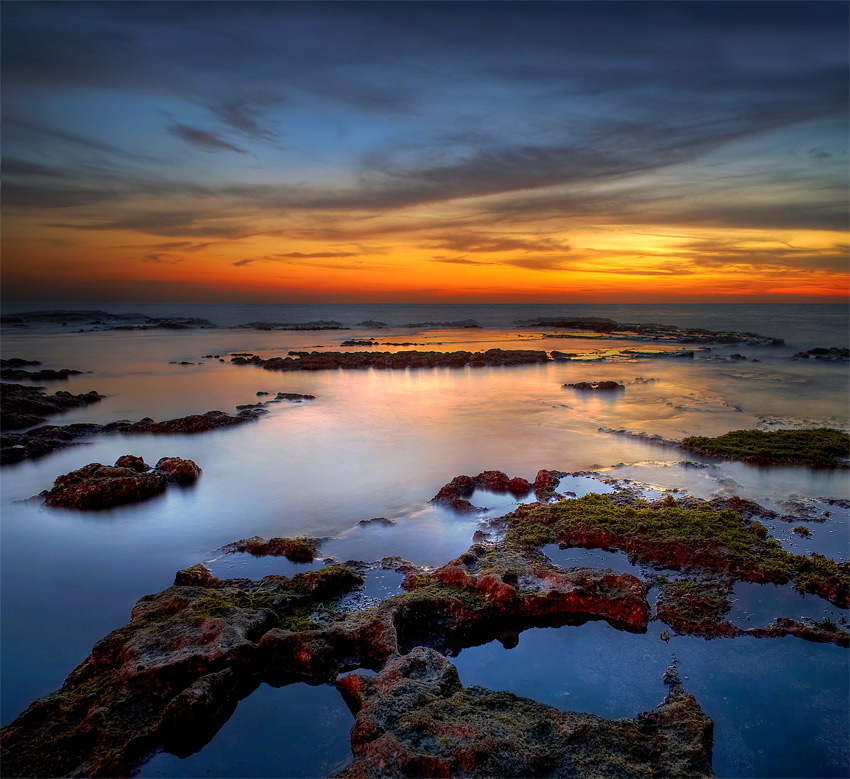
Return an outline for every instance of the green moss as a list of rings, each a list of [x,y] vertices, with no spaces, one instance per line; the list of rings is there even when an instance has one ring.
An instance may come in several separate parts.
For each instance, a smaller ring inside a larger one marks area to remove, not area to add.
[[[850,435],[837,429],[820,428],[812,430],[783,430],[767,432],[758,430],[738,430],[713,438],[697,436],[686,438],[682,441],[683,448],[703,454],[766,464],[778,463],[801,464],[813,467],[836,467],[846,464],[846,459],[850,453]]]
[[[803,537],[807,537],[811,534],[809,529],[804,526],[798,526],[793,528],[793,532]]]
[[[282,617],[279,624],[281,628],[295,632],[303,632],[309,630],[318,629],[322,627],[319,623],[313,621],[307,616],[303,614]]]

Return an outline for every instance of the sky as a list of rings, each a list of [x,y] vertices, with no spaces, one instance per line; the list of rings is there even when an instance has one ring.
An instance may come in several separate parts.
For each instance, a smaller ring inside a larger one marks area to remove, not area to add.
[[[848,10],[845,2],[204,2],[7,2],[2,7],[2,294],[5,300],[321,302],[845,302],[848,291]]]

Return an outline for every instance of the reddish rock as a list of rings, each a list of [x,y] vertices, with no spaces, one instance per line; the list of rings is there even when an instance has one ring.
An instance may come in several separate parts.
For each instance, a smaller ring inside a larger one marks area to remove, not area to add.
[[[680,634],[701,636],[707,638],[739,636],[740,629],[726,619],[725,615],[731,607],[728,597],[731,590],[731,581],[724,584],[713,582],[674,581],[666,583],[662,588],[657,604],[656,611],[657,617]]]
[[[137,469],[103,465],[99,463],[92,463],[80,469],[58,477],[52,489],[42,494],[46,506],[82,509],[100,509],[122,504],[137,502],[151,497],[166,490],[166,478],[158,472],[140,473]]]
[[[552,491],[556,489],[561,479],[552,471],[542,469],[537,472],[533,485],[535,490]]]
[[[152,469],[148,464],[146,464],[142,457],[130,455],[125,455],[118,458],[115,463],[116,467],[128,468],[140,473],[144,473]]]
[[[500,471],[492,470],[481,472],[474,480],[476,487],[494,492],[507,492],[509,489],[510,479],[506,474]]]
[[[184,485],[192,484],[200,477],[202,470],[194,461],[177,457],[166,457],[159,460],[155,467],[155,471],[163,475],[169,483]]]
[[[177,572],[174,583],[175,586],[195,586],[199,587],[212,588],[218,585],[220,580],[212,575],[211,569],[204,565],[199,563],[188,568]]]
[[[671,689],[662,704],[655,710],[630,719],[607,721],[590,714],[566,712],[503,692],[495,692],[479,687],[462,688],[456,668],[442,655],[430,648],[418,647],[406,655],[393,657],[374,679],[351,673],[336,683],[356,718],[351,734],[353,762],[336,776],[361,779],[392,777],[539,777],[566,776],[587,779],[602,777],[710,777],[713,724],[690,694],[685,691],[673,667],[663,677]]]
[[[532,489],[532,484],[522,477],[515,477],[510,479],[507,486],[507,490],[511,493],[517,496],[524,496]]]
[[[47,416],[59,413],[74,408],[79,408],[100,401],[104,396],[94,391],[75,395],[62,390],[48,396],[41,388],[3,382],[0,398],[0,425],[5,430],[9,430],[33,426],[44,422]]]

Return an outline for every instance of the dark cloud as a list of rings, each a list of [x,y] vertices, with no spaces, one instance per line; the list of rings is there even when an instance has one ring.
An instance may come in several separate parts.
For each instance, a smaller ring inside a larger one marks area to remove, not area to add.
[[[3,183],[1,196],[4,207],[14,207],[48,209],[67,208],[111,202],[123,198],[123,194],[112,189],[88,186],[50,186],[28,185],[7,181]]]
[[[189,143],[209,152],[226,151],[231,151],[247,155],[246,151],[210,132],[186,125],[178,123],[174,123],[168,127],[169,132]]]
[[[255,261],[254,259],[248,258],[244,259],[231,263],[234,267],[241,267],[246,266]]]
[[[68,178],[70,174],[66,170],[52,166],[49,166],[13,158],[2,157],[2,175],[9,175],[32,176],[41,176],[55,178]]]
[[[116,230],[134,231],[155,235],[181,237],[187,236],[204,237],[243,238],[258,234],[256,230],[244,224],[220,223],[217,219],[212,223],[205,222],[210,216],[208,212],[179,212],[158,211],[140,213],[97,222],[84,221],[52,224],[51,226],[80,230],[107,231]]]
[[[444,237],[437,243],[435,247],[459,251],[496,253],[520,250],[525,251],[568,251],[570,247],[561,241],[547,238],[533,239],[514,238],[506,236],[490,236],[468,233],[456,233]]]
[[[484,266],[489,266],[497,263],[478,260],[474,260],[464,257],[454,257],[436,256],[431,258],[431,261],[452,264]]]
[[[217,97],[209,106],[211,111],[220,121],[243,134],[256,139],[269,140],[274,140],[276,136],[272,128],[268,127],[266,117],[268,107],[282,104],[283,100],[269,91],[264,91],[249,93],[239,91],[234,93]]]

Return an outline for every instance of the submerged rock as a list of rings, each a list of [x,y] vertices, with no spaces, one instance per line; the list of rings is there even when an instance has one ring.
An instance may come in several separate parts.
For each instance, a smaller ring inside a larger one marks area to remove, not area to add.
[[[791,359],[797,360],[802,359],[812,359],[819,361],[839,362],[843,363],[850,362],[850,349],[834,347],[828,348],[819,347],[803,352],[796,353]]]
[[[47,416],[94,403],[105,397],[94,391],[75,395],[62,390],[48,396],[41,388],[3,382],[0,397],[0,425],[4,430],[28,427],[44,422]]]
[[[136,422],[122,420],[106,424],[80,423],[62,426],[43,426],[21,433],[4,433],[0,438],[0,466],[31,458],[40,457],[58,449],[79,443],[81,439],[97,434],[107,434],[111,433],[168,435],[181,434],[198,434],[251,422],[268,413],[265,408],[253,406],[233,415],[220,411],[211,411],[201,415],[194,415],[158,422],[148,417]],[[55,393],[60,395],[69,393]]]
[[[589,714],[566,712],[505,692],[462,686],[455,667],[439,652],[419,646],[406,655],[393,657],[374,679],[353,673],[336,682],[356,718],[351,735],[353,762],[335,776],[340,778],[427,777],[541,777],[564,776],[594,779],[601,777],[711,777],[713,723],[684,689],[674,668],[669,669],[664,678],[671,690],[656,711],[640,714],[636,718],[610,721]]]

